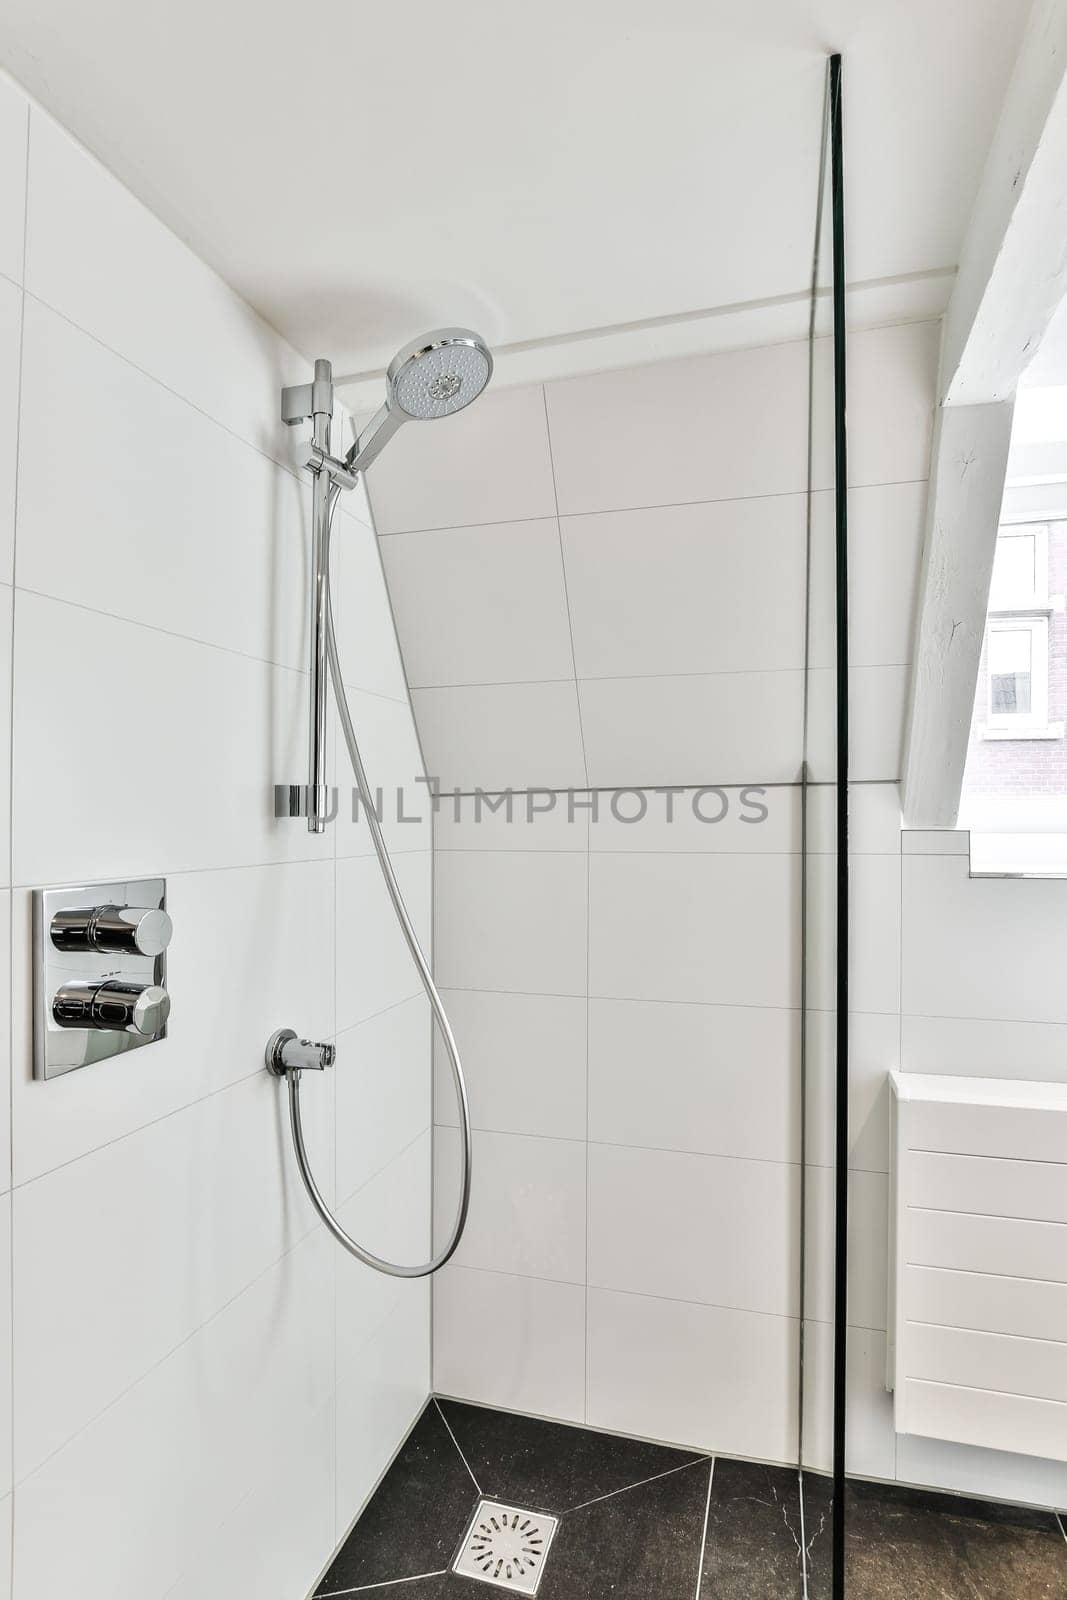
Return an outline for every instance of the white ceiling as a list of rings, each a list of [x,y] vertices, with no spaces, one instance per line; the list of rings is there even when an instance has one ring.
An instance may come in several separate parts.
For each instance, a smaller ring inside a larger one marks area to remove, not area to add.
[[[804,293],[810,262],[825,54],[838,47],[846,59],[849,278],[862,281],[937,271],[942,303],[1030,0],[648,0],[451,1],[319,0],[314,7],[271,0],[6,0],[0,15],[0,61],[301,350],[332,355],[339,373],[376,369],[417,329],[444,322],[471,323],[499,346]]]

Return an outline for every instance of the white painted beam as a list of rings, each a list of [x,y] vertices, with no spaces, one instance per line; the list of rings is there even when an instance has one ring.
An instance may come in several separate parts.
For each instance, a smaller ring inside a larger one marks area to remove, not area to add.
[[[922,600],[912,673],[902,788],[904,823],[909,828],[953,828],[956,823],[967,750],[1009,446],[1014,403],[1010,400],[978,406],[945,406],[940,410],[936,427],[921,589]]]
[[[976,405],[1009,399],[1067,290],[1067,6],[1060,0],[1036,0],[1007,93],[961,253],[958,277],[947,311],[939,397],[947,404]]]

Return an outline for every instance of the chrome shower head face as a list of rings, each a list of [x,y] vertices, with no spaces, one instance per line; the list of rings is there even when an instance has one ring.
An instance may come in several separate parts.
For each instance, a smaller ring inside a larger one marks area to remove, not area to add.
[[[395,355],[387,371],[389,402],[407,417],[416,420],[430,420],[451,415],[467,406],[479,396],[488,382],[493,370],[492,354],[480,336],[468,329],[452,328],[437,330],[414,340]]]

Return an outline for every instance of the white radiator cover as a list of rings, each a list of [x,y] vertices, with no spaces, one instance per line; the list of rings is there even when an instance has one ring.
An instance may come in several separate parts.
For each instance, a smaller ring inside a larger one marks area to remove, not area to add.
[[[890,1305],[887,1384],[894,1392],[896,1431],[1067,1462],[1067,1084],[892,1073],[893,1129],[890,1218]]]

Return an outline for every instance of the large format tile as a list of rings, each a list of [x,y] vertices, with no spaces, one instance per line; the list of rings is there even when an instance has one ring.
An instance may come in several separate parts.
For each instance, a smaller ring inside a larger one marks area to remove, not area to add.
[[[804,1532],[797,1471],[720,1458],[714,1466],[708,1512],[701,1587],[698,1593],[714,1600],[799,1600],[804,1590],[803,1559]]]
[[[432,1174],[431,1141],[427,1133],[392,1160],[337,1208],[338,1219],[349,1234],[367,1249],[385,1259],[402,1264],[416,1265],[429,1259],[431,1251]],[[362,1351],[396,1315],[405,1323],[429,1322],[430,1283],[427,1279],[404,1279],[380,1272],[346,1254],[337,1254],[335,1262],[335,1309],[337,1340],[338,1383],[366,1384]],[[345,1521],[351,1520],[358,1506],[349,1506]]]
[[[259,448],[285,462],[293,445],[279,415],[279,387],[308,379],[307,365],[219,276],[45,113],[35,108],[31,113],[26,288],[68,319]]]
[[[420,686],[548,681],[573,676],[573,658],[558,523],[553,518],[408,534],[381,541],[382,556],[401,637],[405,640],[405,663],[410,684]]]
[[[407,704],[407,683],[379,546],[372,524],[362,516],[354,495],[343,498],[337,505],[342,515],[335,517],[332,546],[334,616],[344,683],[371,693],[387,696]]]
[[[800,342],[664,362],[548,384],[546,390],[560,512],[566,514],[803,491],[806,483],[807,405],[807,345]]]
[[[850,722],[849,775],[852,782],[879,783],[900,781],[902,768],[904,731],[911,669],[906,665],[853,666],[849,670],[849,716]],[[813,668],[809,675],[809,720],[808,755],[811,778],[817,782],[833,782],[837,771],[836,716],[836,678],[832,668]]]
[[[276,1027],[293,1026],[316,1038],[333,1034],[332,952],[333,870],[329,861],[174,874],[168,881],[168,905],[177,933],[168,955],[168,982],[176,1001],[165,1039],[152,1046],[151,1055],[129,1051],[44,1084],[33,1080],[30,999],[31,926],[29,893],[16,891],[14,923],[14,1067],[12,1091],[15,1181],[21,1184],[262,1070],[265,1041]],[[214,942],[196,937],[195,929],[226,928],[228,959],[220,964]]]
[[[851,491],[858,487],[924,480],[928,477],[932,426],[937,397],[936,387],[942,323],[937,319],[850,331],[848,343],[848,480]],[[833,373],[833,339],[817,340],[814,369],[815,389],[811,411],[814,427],[813,457],[816,462],[815,487],[833,488],[833,456],[831,445],[835,413],[832,395]]]
[[[900,1065],[900,1017],[895,1011],[878,1014],[850,1012],[849,1020],[849,1167],[883,1174],[889,1171],[891,1104],[889,1073]],[[806,1159],[812,1167],[832,1167],[835,1160],[836,1113],[836,1011],[809,1010],[806,1021],[808,1111],[805,1128]]]
[[[406,426],[371,468],[368,477],[371,502],[379,535],[553,516],[556,510],[542,386],[535,385],[489,390],[477,404],[431,428]]]
[[[585,1287],[449,1265],[434,1280],[434,1387],[439,1393],[580,1422],[585,1415],[585,1339],[586,1293]]]
[[[295,668],[306,664],[310,488],[188,403],[31,297],[26,306],[23,359],[17,582],[21,587]],[[64,439],[64,471],[56,471],[56,440]],[[78,428],[68,426],[72,412],[80,418]]]
[[[1067,1585],[1067,1540],[1053,1515],[885,1485],[849,1482],[845,1506],[846,1579],[850,1594],[887,1600],[939,1600],[949,1595],[965,1600],[1009,1600],[1025,1595],[1028,1600],[1058,1600]],[[809,1542],[808,1591],[813,1600],[828,1600],[831,1593],[830,1541],[825,1532]],[[826,1484],[805,1481],[805,1501],[824,1512],[827,1499]]]
[[[892,1481],[897,1472],[897,1435],[894,1428],[893,1397],[886,1389],[886,1335],[880,1330],[849,1328],[846,1341],[846,1465],[849,1473]],[[834,1407],[833,1394],[834,1329],[829,1323],[809,1321],[804,1328],[804,1466],[818,1472],[829,1472],[832,1468]]]
[[[1048,1023],[984,1018],[921,1016],[906,1014],[901,1018],[902,1042],[901,1066],[909,1072],[1054,1082],[1067,1082],[1067,1023]]]
[[[553,1514],[568,1514],[599,1499],[612,1496],[652,1478],[701,1462],[701,1458],[685,1451],[491,1408],[443,1400],[440,1408],[482,1493],[495,1500],[552,1509]]]
[[[438,854],[435,875],[435,946],[437,979],[444,987],[582,996],[586,991],[587,871],[585,859],[573,853],[496,853],[473,851],[455,851]]]
[[[29,104],[24,94],[9,78],[4,76],[0,78],[0,273],[17,284],[22,282],[25,214],[27,138],[29,119]]]
[[[337,909],[336,920],[337,1027],[341,1032],[421,993],[421,982],[397,920],[376,857],[362,856],[338,861],[336,876]],[[400,891],[424,952],[429,949],[432,887],[430,852],[399,855],[394,864]]]
[[[586,1149],[584,1142],[478,1132],[473,1135],[471,1203],[465,1232],[454,1259],[460,1265],[575,1283],[585,1283]],[[435,1229],[438,1247],[442,1246],[457,1199],[460,1146],[458,1130],[439,1128],[435,1143]]]
[[[798,853],[801,846],[801,792],[798,785],[744,786],[625,788],[590,793],[589,848],[594,851],[770,853]]]
[[[902,665],[911,661],[924,528],[927,486],[923,479],[916,482],[890,483],[850,490],[848,504],[849,568],[849,658],[851,666]],[[833,668],[835,644],[834,518],[835,496],[832,490],[815,494],[813,504],[810,637],[812,667]]]
[[[583,997],[446,990],[442,996],[457,1040],[467,1084],[473,1126],[481,1130],[583,1140],[586,1132],[586,1075],[587,1031],[586,1002]],[[436,1122],[457,1127],[459,1116],[447,1055],[438,1033],[435,1040]]]
[[[476,1501],[477,1490],[436,1403],[430,1400],[368,1506],[319,1583],[315,1595],[326,1596],[438,1571],[448,1566]]]
[[[1067,995],[1061,979],[1067,954],[1067,885],[1056,879],[971,879],[966,857],[910,855],[903,860],[903,1010],[911,1015],[1067,1023]],[[989,973],[996,972],[996,984],[989,983]]]
[[[433,834],[433,800],[425,778],[422,754],[412,713],[407,701],[403,701],[345,686],[356,741],[374,807],[390,854],[431,850]],[[336,849],[339,857],[373,854],[374,846],[344,740],[339,715],[337,719],[335,773],[338,797],[336,828]]]
[[[13,582],[17,462],[18,456],[21,330],[23,295],[14,285],[0,277],[0,582]]]
[[[784,1162],[799,1160],[800,1112],[799,1014],[783,1009],[596,999],[589,1002],[589,1137],[603,1144],[639,1146]],[[648,1092],[654,1071],[655,1093]]]
[[[273,783],[294,780],[306,769],[306,683],[302,674],[19,590],[16,602],[13,813],[15,881],[22,884],[74,881],[332,855],[332,837],[308,835],[305,826],[273,817]],[[123,739],[101,741],[98,716],[72,713],[72,707],[110,707],[121,688]],[[69,776],[78,773],[78,806],[70,805]]]
[[[563,532],[576,668],[580,678],[621,677],[802,668],[804,663],[805,499],[798,494],[565,518]]]
[[[600,997],[786,1007],[799,1003],[799,858],[773,855],[691,854],[594,854],[590,858],[589,994]]]
[[[15,1562],[23,1600],[47,1600],[84,1591],[88,1572],[97,1591],[116,1600],[142,1600],[146,1594],[162,1595],[178,1580],[190,1556],[260,1480],[263,1462],[298,1459],[308,1417],[325,1412],[333,1377],[333,1329],[321,1308],[329,1303],[332,1266],[330,1243],[320,1229],[275,1265],[18,1486],[19,1514],[15,1532]],[[136,1537],[115,1537],[118,1527],[136,1530]]]
[[[279,1085],[263,1073],[19,1188],[14,1200],[15,1345],[20,1378],[16,1396],[15,1455],[17,1477],[21,1480],[201,1326],[316,1225],[287,1148],[284,1105]],[[304,1086],[308,1144],[321,1184],[328,1196],[333,1192],[328,1131],[333,1096],[321,1082]]]
[[[793,1317],[799,1310],[799,1168],[778,1163],[591,1144],[589,1148],[588,1282],[596,1287]]]
[[[850,1171],[848,1195],[848,1321],[852,1327],[883,1330],[886,1326],[886,1302],[889,1266],[888,1176],[882,1172]],[[805,1174],[807,1247],[806,1252],[806,1315],[829,1324],[834,1320],[834,1217],[835,1213],[834,1172],[830,1167],[808,1167]]]
[[[796,1408],[798,1329],[794,1319],[595,1289],[588,1290],[588,1423],[696,1448],[785,1463],[795,1460],[797,1447]]]
[[[901,858],[893,855],[862,854],[851,857],[849,868],[849,1004],[856,1012],[898,1014],[901,1002]],[[817,1010],[832,1012],[835,1005],[837,944],[836,940],[837,856],[821,855],[809,858],[806,927],[808,954],[807,988],[809,1004]]]
[[[636,678],[584,679],[578,685],[590,784],[598,786],[725,785],[797,782],[800,772],[802,749],[803,672],[783,671]]]
[[[420,993],[343,1032],[337,1039],[336,1089],[337,1165],[337,1194],[344,1200],[427,1130],[431,1120],[431,1052],[430,1013],[427,1001]]]
[[[505,789],[560,789],[585,787],[587,779],[577,689],[570,678],[565,681],[416,689],[412,701],[429,775],[445,790],[500,792]]]
[[[586,851],[589,845],[591,804],[594,797],[580,790],[572,793],[542,790],[516,791],[505,790],[498,794],[440,794],[434,813],[434,847],[437,852],[453,850]]]

